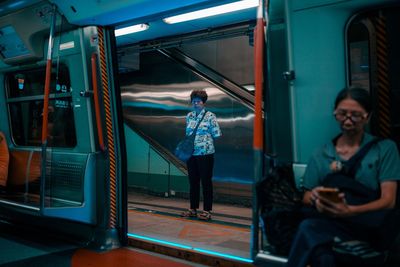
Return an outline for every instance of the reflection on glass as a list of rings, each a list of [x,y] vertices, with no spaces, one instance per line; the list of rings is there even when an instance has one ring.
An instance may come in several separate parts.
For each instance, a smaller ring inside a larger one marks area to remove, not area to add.
[[[13,139],[16,145],[23,146],[38,146],[41,144],[42,124],[43,98],[44,90],[45,72],[44,68],[16,72],[7,74],[7,78],[8,84],[7,89],[10,117]],[[51,92],[49,104],[48,127],[48,134],[47,139],[49,147],[74,147],[76,144],[76,137],[72,105],[71,89],[68,70],[65,66],[61,65],[58,69],[54,68],[53,71],[59,71],[57,78],[53,77],[51,87]]]
[[[9,160],[7,181],[4,187],[1,188],[0,199],[23,204],[28,206],[39,207],[41,164],[41,155],[39,151],[9,151]]]
[[[361,22],[358,22],[353,24],[349,27],[348,34],[349,63],[350,79],[350,85],[357,86],[368,89],[370,88],[370,59],[369,55],[370,51],[369,46],[369,35],[367,27]]]
[[[64,153],[60,154],[53,152],[49,148],[46,158],[47,164],[46,169],[45,200],[45,207],[76,207],[81,206],[84,200],[83,195],[83,184],[86,160],[86,155],[75,154],[67,155]],[[40,202],[41,162],[41,150],[11,150],[9,153],[9,165],[7,181],[5,185],[0,187],[0,200],[20,204],[27,206],[39,208]]]
[[[45,76],[45,68],[40,68],[7,73],[6,78],[7,100],[11,130],[11,141],[16,145],[8,152],[9,160],[7,182],[0,189],[0,200],[30,207],[38,208],[40,203],[40,192],[42,161],[41,149],[42,139],[42,120]],[[70,159],[65,153],[60,156],[52,152],[50,148],[73,148],[76,144],[76,137],[72,104],[72,98],[69,74],[66,66],[62,65],[52,69],[51,92],[49,102],[47,147],[48,151],[46,171],[45,207],[66,206],[80,206],[83,202],[83,188],[84,166],[87,156],[74,154]]]

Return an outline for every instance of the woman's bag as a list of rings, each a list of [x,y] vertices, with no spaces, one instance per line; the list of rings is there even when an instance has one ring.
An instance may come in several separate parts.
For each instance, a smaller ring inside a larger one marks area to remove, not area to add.
[[[326,187],[331,187],[338,188],[341,192],[345,193],[346,202],[351,205],[359,205],[363,204],[379,199],[380,195],[380,190],[373,190],[365,186],[356,180],[355,179],[355,175],[357,170],[360,166],[362,160],[369,150],[373,146],[381,140],[380,138],[375,138],[364,146],[352,157],[348,161],[344,163],[342,168],[340,171],[327,174],[327,175],[322,182],[322,185]]]
[[[257,189],[258,201],[261,212],[260,216],[263,225],[263,229],[268,243],[268,250],[274,254],[278,255],[287,256],[289,252],[293,238],[302,219],[302,215],[301,210],[303,193],[297,190],[291,164],[282,164],[277,166],[272,167],[264,180],[257,184]]]
[[[380,138],[375,138],[358,151],[353,157],[348,160],[341,171],[328,174],[323,180],[322,185],[328,187],[335,187],[345,194],[346,202],[351,205],[361,205],[379,199],[381,194],[380,189],[376,190],[373,190],[365,186],[356,180],[355,179],[356,172],[359,167],[364,156],[366,155],[370,148],[381,140]],[[397,206],[393,209],[388,209],[368,212],[349,217],[342,219],[344,221],[360,227],[369,227],[367,228],[372,229],[370,235],[375,236],[375,241],[372,245],[380,250],[386,250],[395,240],[399,231],[398,223],[400,222],[400,208],[396,202]]]
[[[185,162],[192,156],[194,149],[194,145],[195,133],[191,134],[193,135],[187,136],[183,139],[183,140],[179,142],[175,150],[175,156],[182,161]]]
[[[205,116],[207,112],[206,110],[198,123],[197,124],[191,135],[187,136],[181,141],[178,144],[174,152],[175,156],[179,159],[184,162],[187,162],[192,155],[194,151],[194,142],[197,130],[200,124]]]

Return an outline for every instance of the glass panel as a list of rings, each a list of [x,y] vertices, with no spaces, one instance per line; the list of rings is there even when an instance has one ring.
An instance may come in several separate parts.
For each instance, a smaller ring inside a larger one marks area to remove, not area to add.
[[[367,27],[361,22],[358,22],[353,24],[349,27],[348,34],[349,63],[350,81],[350,85],[362,87],[368,89],[370,88],[370,66],[369,35]]]
[[[356,17],[351,23],[348,28],[347,36],[348,42],[348,48],[349,84],[362,87],[368,89],[371,93],[373,101],[374,111],[370,121],[370,131],[374,134],[383,137],[388,137],[400,143],[400,118],[398,115],[400,111],[400,79],[398,73],[400,66],[400,48],[399,28],[400,19],[398,15],[399,7],[395,7],[381,9],[363,13]]]
[[[7,79],[8,83],[7,92],[8,98],[22,97],[31,96],[44,95],[45,72],[45,68],[39,68],[26,71],[22,71],[10,73],[7,75]],[[50,93],[64,93],[71,92],[69,72],[66,66],[62,65],[58,67],[52,67],[52,73],[50,89]]]
[[[44,69],[40,69],[22,72],[7,74],[8,87],[7,88],[9,98],[8,100],[13,141],[20,146],[40,146],[41,142],[43,101],[44,81],[45,83]],[[53,82],[51,88],[52,93],[49,103],[48,128],[48,147],[74,147],[76,144],[76,136],[70,89],[69,75],[66,67],[59,67],[58,82]]]
[[[40,68],[9,73],[6,74],[7,98],[12,141],[19,147],[13,147],[9,154],[9,164],[8,177],[5,190],[0,192],[0,199],[38,209],[40,205],[40,187],[42,160],[41,148],[42,119],[45,76],[45,68]],[[60,159],[51,148],[71,148],[76,146],[76,136],[72,104],[69,73],[66,66],[61,65],[52,69],[53,73],[49,103],[48,128],[48,151],[46,161],[46,191],[45,205],[50,207],[57,206],[77,206],[83,203],[83,185],[84,169],[87,155],[76,155],[68,157],[64,151]]]
[[[9,105],[12,132],[14,141],[16,145],[25,146],[41,146],[42,120],[43,100],[33,100],[35,101],[30,101],[11,103]],[[73,119],[72,102],[71,96],[65,98],[53,99],[49,101],[48,134],[48,147],[74,147],[76,144],[76,136],[74,123]]]

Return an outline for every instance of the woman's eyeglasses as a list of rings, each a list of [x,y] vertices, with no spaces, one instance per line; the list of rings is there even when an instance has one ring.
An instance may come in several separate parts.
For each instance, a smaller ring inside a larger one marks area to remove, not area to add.
[[[345,110],[336,110],[333,114],[337,121],[341,121],[342,122],[348,119],[349,119],[354,123],[356,123],[362,121],[362,120],[367,118],[368,114],[367,113],[355,112],[355,111],[353,112]]]

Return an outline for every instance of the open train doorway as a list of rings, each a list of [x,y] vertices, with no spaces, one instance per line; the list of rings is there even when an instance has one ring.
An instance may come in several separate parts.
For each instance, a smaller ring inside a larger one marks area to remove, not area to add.
[[[128,183],[128,235],[139,239],[170,244],[178,247],[203,253],[216,254],[231,258],[250,262],[250,255],[252,212],[253,154],[252,145],[254,110],[254,84],[252,34],[254,25],[245,24],[227,28],[132,45],[127,45],[118,48],[119,72],[127,153]],[[175,157],[173,152],[177,144],[185,136],[185,118],[187,113],[191,111],[190,92],[196,89],[205,90],[208,95],[206,109],[215,113],[223,135],[215,141],[215,160],[213,176],[214,200],[212,220],[204,222],[195,218],[188,219],[180,217],[181,212],[189,208],[189,186],[186,164]]]

